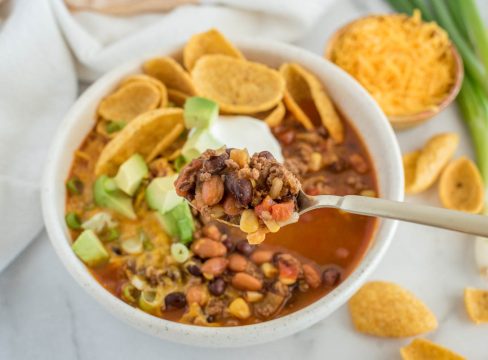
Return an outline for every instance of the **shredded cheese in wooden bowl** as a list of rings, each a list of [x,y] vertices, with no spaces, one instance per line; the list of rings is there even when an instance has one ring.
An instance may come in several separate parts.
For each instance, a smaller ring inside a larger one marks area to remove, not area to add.
[[[446,32],[434,22],[422,22],[419,11],[415,11],[412,17],[399,14],[370,16],[356,20],[338,31],[330,41],[326,51],[326,57],[357,79],[375,99],[394,125],[401,127],[415,124],[433,116],[455,98],[459,89],[463,74],[462,63]]]

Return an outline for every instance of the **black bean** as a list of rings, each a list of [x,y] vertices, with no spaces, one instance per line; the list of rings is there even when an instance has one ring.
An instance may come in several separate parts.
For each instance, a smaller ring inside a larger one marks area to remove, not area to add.
[[[241,240],[237,243],[236,247],[238,252],[239,251],[242,254],[246,256],[250,256],[254,250],[255,248],[255,246],[254,245],[250,245],[247,240]]]
[[[225,187],[228,192],[233,195],[239,204],[244,207],[248,205],[252,200],[252,195],[253,191],[251,182],[247,179],[242,179],[238,177],[236,173],[229,173],[225,178]]]
[[[206,171],[212,174],[216,174],[220,172],[226,168],[226,166],[225,162],[229,157],[228,153],[224,153],[220,155],[212,156],[207,160],[205,162],[203,167],[205,171]]]
[[[180,309],[186,306],[187,303],[185,294],[181,292],[174,292],[167,295],[166,294],[165,301],[166,309],[172,309],[170,308],[176,309]]]
[[[340,281],[342,276],[342,272],[341,269],[335,266],[332,266],[325,269],[322,274],[322,281],[325,286],[336,286]]]
[[[201,269],[196,265],[195,264],[191,264],[189,265],[188,265],[187,269],[190,274],[198,277],[202,275]]]
[[[270,160],[275,160],[275,158],[272,154],[271,152],[267,151],[261,151],[258,155],[259,157],[263,157]]]
[[[206,319],[208,323],[216,322],[215,321],[215,316],[212,315],[208,315]]]
[[[235,246],[234,242],[229,238],[228,238],[223,241],[222,240],[223,245],[227,248],[227,252],[229,253],[233,251]]]
[[[221,278],[216,278],[209,282],[209,283],[208,287],[209,291],[212,295],[219,296],[223,294],[225,290],[226,286],[226,285],[225,281]]]

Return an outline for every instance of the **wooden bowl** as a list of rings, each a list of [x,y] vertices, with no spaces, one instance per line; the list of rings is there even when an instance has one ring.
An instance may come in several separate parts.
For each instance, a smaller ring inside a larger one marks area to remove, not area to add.
[[[404,115],[387,115],[390,122],[395,129],[400,130],[410,128],[421,124],[432,118],[439,113],[451,103],[456,97],[460,90],[464,76],[464,69],[462,59],[455,46],[451,43],[451,49],[455,64],[455,80],[449,92],[446,96],[435,108],[412,114]],[[375,15],[371,15],[351,21],[337,30],[329,39],[326,45],[324,53],[325,58],[332,62],[331,55],[332,55],[332,51],[338,39],[342,35],[357,22],[365,19],[375,17]]]

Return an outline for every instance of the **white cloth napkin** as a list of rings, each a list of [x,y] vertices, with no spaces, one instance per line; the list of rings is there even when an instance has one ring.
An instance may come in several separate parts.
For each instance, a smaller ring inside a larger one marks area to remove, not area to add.
[[[230,36],[252,36],[287,41],[297,40],[314,24],[332,0],[205,0],[198,5],[183,5],[169,12],[120,17],[85,12],[71,13],[62,0],[11,0],[9,14],[0,24],[0,257],[0,271],[8,265],[42,229],[42,220],[39,197],[39,185],[46,154],[58,123],[74,101],[78,91],[78,80],[89,82],[96,80],[103,73],[130,59],[183,41],[194,33],[215,27]]]

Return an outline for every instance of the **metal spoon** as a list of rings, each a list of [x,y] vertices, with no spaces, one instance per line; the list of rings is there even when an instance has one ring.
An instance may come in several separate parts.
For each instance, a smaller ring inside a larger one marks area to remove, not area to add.
[[[451,230],[479,236],[488,237],[488,216],[469,214],[464,212],[429,206],[395,201],[378,198],[354,195],[341,196],[333,195],[327,195],[309,196],[300,190],[297,200],[299,216],[309,211],[321,208],[333,208],[342,210],[349,213],[399,220]],[[238,227],[238,225],[220,219],[217,220],[228,225]],[[285,224],[293,223],[295,221],[291,221]]]

